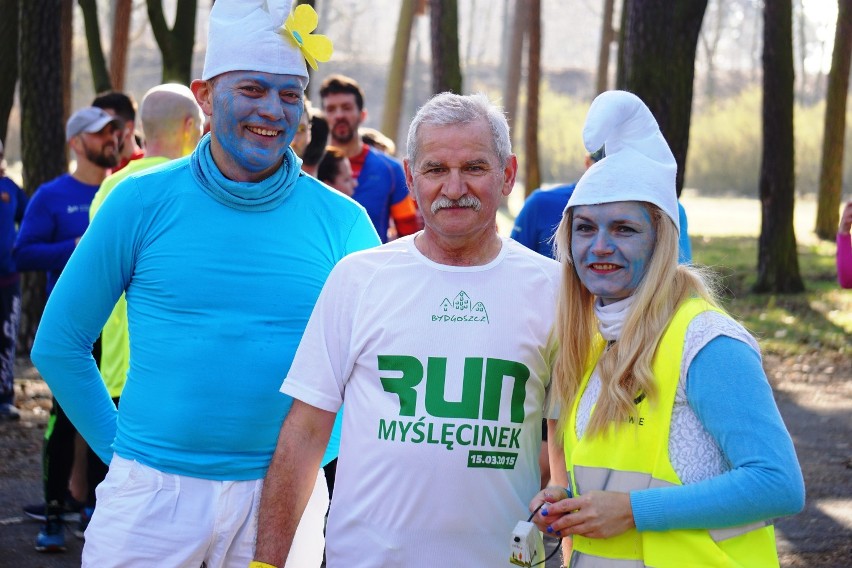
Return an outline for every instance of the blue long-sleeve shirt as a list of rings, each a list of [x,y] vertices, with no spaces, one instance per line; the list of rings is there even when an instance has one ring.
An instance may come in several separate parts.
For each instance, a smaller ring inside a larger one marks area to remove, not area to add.
[[[75,249],[76,239],[82,236],[89,224],[89,206],[99,186],[84,184],[69,174],[64,174],[40,186],[33,195],[25,211],[13,252],[13,258],[19,271],[46,271],[47,279],[46,292],[50,295],[59,277]]]
[[[265,475],[282,421],[293,401],[278,391],[325,279],[336,262],[346,254],[378,244],[378,238],[364,210],[353,201],[298,172],[297,158],[288,151],[286,196],[279,205],[259,211],[225,205],[238,191],[240,204],[255,202],[244,195],[258,185],[226,181],[217,170],[204,172],[221,193],[214,199],[187,158],[127,178],[109,195],[78,246],[47,303],[31,356],[67,414],[100,457],[108,462],[112,446],[116,454],[169,473],[221,480],[257,479]],[[131,344],[130,366],[119,413],[115,410],[89,351],[121,292],[126,290]],[[210,146],[203,140],[195,154]]]
[[[688,402],[705,428],[715,439],[732,468],[726,473],[694,484],[634,491],[630,495],[637,531],[663,531],[675,529],[716,528],[734,526],[799,512],[804,504],[804,483],[791,438],[784,425],[757,353],[742,341],[719,335],[699,351],[689,367],[686,386]]]
[[[382,241],[386,242],[392,206],[406,199],[409,194],[402,165],[394,159],[370,147],[358,177],[358,186],[354,189],[353,199],[365,207]]]
[[[22,221],[24,212],[28,202],[28,197],[17,184],[7,177],[0,177],[0,277],[16,274],[17,270],[12,255],[12,249],[14,245],[17,231],[16,225]]]
[[[536,190],[528,197],[516,219],[510,237],[528,248],[550,258],[555,258],[554,251],[553,235],[562,219],[565,207],[576,185],[572,183],[551,188]]]

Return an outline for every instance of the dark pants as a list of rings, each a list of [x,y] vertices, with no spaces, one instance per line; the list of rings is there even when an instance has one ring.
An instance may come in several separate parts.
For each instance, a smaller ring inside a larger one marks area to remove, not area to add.
[[[74,460],[76,433],[78,432],[54,397],[50,417],[46,431],[42,455],[43,478],[45,501],[49,506],[60,506],[64,504],[68,491],[68,483]],[[100,360],[100,338],[93,347],[93,355],[98,364]],[[89,494],[94,496],[94,487],[90,487]]]
[[[61,506],[65,501],[68,490],[68,483],[74,459],[75,440],[77,431],[54,397],[50,417],[45,434],[42,459],[45,502],[52,506]]]
[[[94,508],[96,503],[95,490],[98,485],[104,480],[109,468],[109,466],[103,462],[91,448],[87,448],[87,480],[88,492],[86,506]],[[112,399],[118,409],[120,399],[116,397]]]
[[[0,322],[2,322],[2,331],[0,331],[0,404],[14,404],[14,366],[16,354],[16,344],[20,318],[21,303],[20,284],[20,279],[16,276],[0,278]]]

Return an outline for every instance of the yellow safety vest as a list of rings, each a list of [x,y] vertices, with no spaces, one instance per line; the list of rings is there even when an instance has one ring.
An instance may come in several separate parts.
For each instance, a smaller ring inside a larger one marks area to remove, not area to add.
[[[703,300],[691,299],[680,306],[659,343],[652,367],[658,391],[657,402],[652,405],[645,397],[637,405],[638,417],[616,430],[610,425],[608,435],[585,436],[579,441],[576,435],[576,420],[580,395],[575,399],[564,437],[566,462],[575,496],[594,490],[627,492],[682,484],[671,463],[668,451],[671,419],[680,373],[686,330],[691,320],[698,314],[708,310],[718,311]],[[730,528],[707,530],[676,530],[661,532],[640,532],[634,529],[609,539],[592,539],[577,535],[573,537],[572,568],[697,567],[779,567],[773,526],[765,522]],[[583,393],[604,347],[603,339],[598,337],[593,365],[588,369],[578,392]]]

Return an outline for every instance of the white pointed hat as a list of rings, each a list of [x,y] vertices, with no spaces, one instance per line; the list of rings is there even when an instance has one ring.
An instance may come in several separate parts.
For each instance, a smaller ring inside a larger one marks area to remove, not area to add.
[[[587,150],[593,152],[604,146],[606,157],[589,168],[577,183],[566,208],[623,201],[643,201],[656,205],[668,216],[679,230],[679,216],[676,191],[676,161],[650,110],[636,95],[625,91],[606,91],[595,98],[588,112],[583,132],[584,143]]]
[[[304,55],[287,37],[279,32],[291,10],[292,0],[216,0],[210,14],[207,48],[202,78],[206,80],[229,71],[255,71],[308,78]]]

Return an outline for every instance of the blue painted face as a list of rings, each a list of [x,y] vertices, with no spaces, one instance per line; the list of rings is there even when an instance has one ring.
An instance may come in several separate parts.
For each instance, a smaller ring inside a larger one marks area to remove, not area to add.
[[[583,285],[594,295],[600,298],[603,304],[608,304],[628,297],[635,291],[643,279],[654,250],[656,233],[649,210],[643,203],[635,201],[626,201],[603,204],[578,206],[573,208],[571,252],[576,272]]]
[[[258,181],[270,176],[282,163],[284,153],[295,135],[304,107],[304,79],[297,76],[248,71],[231,71],[216,77],[212,91],[211,150],[218,166],[228,178],[239,181]]]

